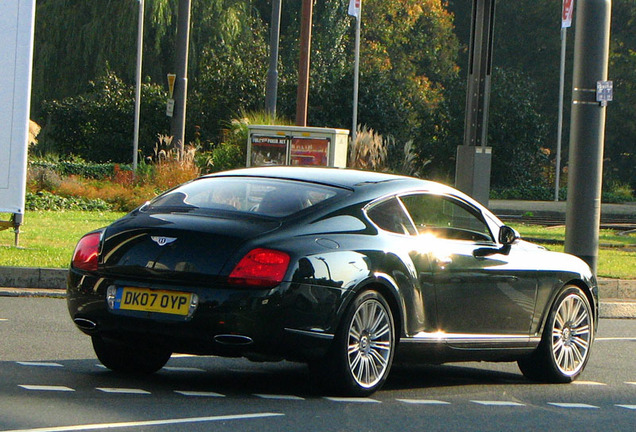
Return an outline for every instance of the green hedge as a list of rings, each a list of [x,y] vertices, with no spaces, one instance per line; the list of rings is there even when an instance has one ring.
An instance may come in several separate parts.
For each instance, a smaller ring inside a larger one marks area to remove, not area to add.
[[[121,170],[129,170],[132,168],[128,165],[109,163],[97,163],[81,162],[65,161],[53,162],[42,160],[29,160],[29,167],[45,168],[50,169],[62,176],[76,175],[86,178],[101,180],[111,178],[114,174],[115,166],[118,164]]]
[[[92,199],[72,197],[71,198],[55,195],[49,192],[42,191],[35,193],[26,192],[26,210],[32,211],[45,210],[51,210],[55,211],[70,210],[95,211],[111,211],[113,206],[101,199]]]
[[[513,200],[554,201],[554,189],[541,186],[522,186],[518,187],[498,190],[492,190],[490,196],[491,199]],[[634,196],[628,191],[613,187],[610,187],[609,190],[603,190],[601,199],[603,203],[625,203],[634,201]],[[559,190],[559,200],[564,201],[567,199],[567,188],[564,187]]]

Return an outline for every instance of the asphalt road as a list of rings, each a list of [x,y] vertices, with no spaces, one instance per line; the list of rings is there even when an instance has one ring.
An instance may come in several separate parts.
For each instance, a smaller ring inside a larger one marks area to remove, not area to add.
[[[544,385],[531,383],[522,377],[515,364],[470,363],[436,366],[396,366],[385,387],[368,399],[342,399],[325,397],[313,390],[306,367],[290,363],[251,363],[242,359],[175,356],[161,372],[151,376],[136,378],[115,374],[101,367],[95,358],[88,338],[75,329],[68,316],[65,301],[60,299],[0,297],[0,431],[75,431],[94,430],[157,431],[374,431],[447,430],[499,431],[504,430],[633,431],[636,419],[636,320],[601,320],[590,363],[578,382],[568,385]]]

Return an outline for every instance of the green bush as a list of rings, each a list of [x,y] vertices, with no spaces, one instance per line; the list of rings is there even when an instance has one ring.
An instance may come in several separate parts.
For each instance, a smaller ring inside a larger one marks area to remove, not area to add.
[[[30,168],[50,169],[61,176],[75,175],[87,178],[99,180],[107,179],[113,176],[115,169],[115,163],[94,163],[86,162],[80,159],[75,158],[75,160],[53,162],[40,159],[30,159],[28,163]],[[119,165],[123,169],[130,169],[129,165]]]
[[[49,192],[42,191],[35,193],[26,193],[26,203],[25,207],[28,211],[51,210],[57,211],[70,210],[93,211],[111,211],[113,207],[102,199],[90,199],[79,197],[75,197],[69,198],[55,195]]]

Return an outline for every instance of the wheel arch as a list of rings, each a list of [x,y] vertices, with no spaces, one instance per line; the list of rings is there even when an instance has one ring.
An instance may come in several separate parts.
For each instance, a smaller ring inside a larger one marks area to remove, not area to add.
[[[596,290],[596,294],[594,293],[593,288],[588,285],[584,280],[580,279],[572,279],[563,285],[561,289],[562,290],[567,286],[573,285],[576,286],[583,291],[592,309],[593,313],[594,332],[596,332],[597,325],[598,321],[599,310],[598,293],[598,287]]]
[[[359,284],[343,309],[343,311],[347,309],[353,300],[362,292],[368,290],[374,290],[379,292],[385,299],[390,306],[395,328],[396,347],[401,337],[405,324],[404,306],[399,293],[399,289],[396,282],[387,274],[377,273],[372,277]]]
[[[592,309],[593,313],[594,332],[596,332],[599,313],[599,308],[597,295],[594,290],[595,285],[592,287],[582,279],[574,277],[565,282],[561,283],[560,287],[552,292],[549,300],[546,304],[545,310],[542,315],[539,329],[539,333],[543,334],[547,320],[556,300],[559,296],[561,292],[569,286],[575,286],[580,289],[585,295]]]

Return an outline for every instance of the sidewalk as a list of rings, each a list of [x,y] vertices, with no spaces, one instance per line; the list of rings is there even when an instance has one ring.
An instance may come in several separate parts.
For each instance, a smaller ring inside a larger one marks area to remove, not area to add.
[[[65,297],[65,292],[67,269],[61,269],[7,267],[0,267],[0,296],[24,297],[29,296]],[[636,280],[599,279],[600,314],[602,318],[636,318]]]

